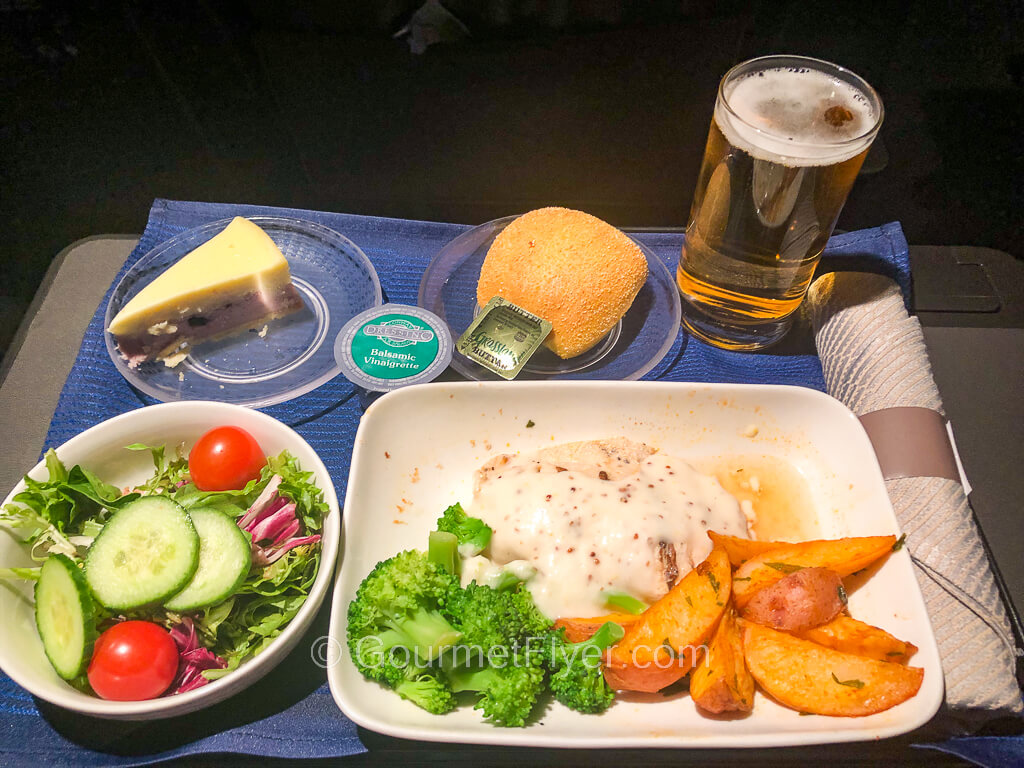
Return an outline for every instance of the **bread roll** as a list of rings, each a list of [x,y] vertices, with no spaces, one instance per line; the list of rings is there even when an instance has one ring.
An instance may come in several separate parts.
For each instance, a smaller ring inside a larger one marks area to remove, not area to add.
[[[553,328],[544,344],[563,359],[577,356],[593,347],[626,313],[647,277],[647,261],[639,247],[622,232],[592,215],[564,208],[550,207],[532,211],[516,219],[498,235],[488,252],[482,267],[477,290],[477,301],[482,307],[496,294],[550,322]]]

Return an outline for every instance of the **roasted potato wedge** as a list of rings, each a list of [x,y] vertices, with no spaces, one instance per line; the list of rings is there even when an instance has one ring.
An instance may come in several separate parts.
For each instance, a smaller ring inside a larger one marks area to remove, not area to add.
[[[825,624],[837,616],[845,607],[845,594],[840,577],[835,572],[825,568],[805,568],[786,575],[778,581],[754,593],[741,612],[743,618],[776,629],[793,632]]]
[[[695,661],[695,653],[687,653],[678,658],[668,655],[649,656],[646,660],[636,663],[617,663],[606,661],[604,669],[604,677],[610,687],[618,691],[657,692],[677,682],[686,676]]]
[[[770,550],[792,545],[788,542],[766,541],[759,541],[722,534],[712,531],[708,531],[708,535],[715,545],[720,546],[725,550],[733,567],[738,567],[748,560]]]
[[[859,537],[830,540],[818,540],[788,545],[766,551],[748,560],[738,568],[733,576],[733,597],[736,608],[741,611],[756,592],[780,580],[785,576],[801,569],[819,567],[833,570],[841,577],[847,576],[868,566],[891,551],[897,537],[888,536]]]
[[[691,675],[689,688],[691,696],[697,706],[703,710],[716,714],[739,711],[750,712],[753,706],[755,683],[746,666],[743,649],[742,639],[733,609],[729,607],[723,615],[706,651],[702,653]]]
[[[835,650],[877,660],[905,664],[918,649],[911,643],[900,640],[884,630],[840,613],[829,622],[823,625],[795,632],[798,637]]]
[[[623,613],[612,613],[601,616],[582,618],[559,618],[554,625],[556,629],[564,627],[566,640],[573,643],[581,642],[588,639],[606,622],[611,621],[627,629],[639,619],[639,615]]]
[[[628,628],[622,640],[607,652],[605,662],[605,678],[616,689],[654,692],[673,683],[688,673],[694,665],[700,646],[706,644],[717,626],[729,600],[731,567],[724,549],[715,547],[707,559],[682,578],[667,594],[652,605]]]
[[[803,712],[822,715],[852,717],[869,715],[886,710],[916,695],[923,681],[923,669],[863,657],[841,652],[767,627],[744,621],[742,627],[745,658],[750,672],[760,687],[780,703]]]

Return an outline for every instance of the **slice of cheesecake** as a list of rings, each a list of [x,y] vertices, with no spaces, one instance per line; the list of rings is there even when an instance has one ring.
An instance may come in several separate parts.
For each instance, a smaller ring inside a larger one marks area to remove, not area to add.
[[[218,234],[168,268],[128,302],[112,320],[107,330],[115,337],[121,355],[134,367],[145,361],[161,360],[171,368],[186,358],[193,344],[224,337],[241,330],[255,328],[270,320],[292,313],[303,306],[302,299],[292,283],[288,263],[276,244],[259,226],[242,217],[236,217]]]

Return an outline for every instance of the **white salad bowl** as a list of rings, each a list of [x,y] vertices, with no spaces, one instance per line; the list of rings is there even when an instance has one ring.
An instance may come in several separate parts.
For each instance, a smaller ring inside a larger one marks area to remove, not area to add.
[[[190,692],[136,702],[107,701],[75,689],[58,676],[45,655],[34,621],[33,584],[0,580],[0,668],[28,692],[55,705],[84,714],[111,719],[140,720],[164,718],[195,711],[231,696],[258,680],[280,662],[299,641],[317,613],[332,580],[340,543],[341,519],[336,493],[326,468],[312,447],[291,428],[260,412],[232,404],[198,401],[185,401],[144,407],[109,419],[72,438],[55,450],[68,469],[78,463],[105,481],[119,487],[131,486],[152,476],[154,469],[150,452],[126,450],[133,443],[166,447],[168,457],[183,442],[186,452],[203,433],[216,426],[229,425],[241,427],[252,434],[269,457],[288,449],[303,470],[312,471],[330,509],[323,522],[321,562],[308,598],[295,617],[269,647],[228,675]],[[35,566],[17,533],[0,526],[0,567]],[[42,461],[27,474],[34,479],[44,480],[49,476]],[[22,480],[5,499],[5,504],[26,487]]]
[[[426,550],[429,533],[446,507],[460,501],[472,515],[473,472],[495,454],[529,452],[561,443],[621,437],[643,442],[701,467],[739,459],[752,468],[758,461],[783,462],[803,479],[811,515],[800,534],[777,535],[787,541],[901,533],[873,449],[857,418],[838,401],[817,391],[795,386],[598,381],[580,382],[434,383],[390,392],[367,409],[355,440],[344,513],[345,551],[333,597],[330,634],[335,657],[328,666],[329,685],[339,707],[356,723],[378,732],[409,739],[527,746],[597,748],[667,747],[686,748],[747,748],[871,740],[907,733],[929,721],[943,700],[943,677],[933,632],[906,548],[894,552],[849,593],[851,616],[881,627],[919,647],[909,664],[926,670],[919,694],[889,710],[865,717],[804,717],[758,691],[752,713],[745,717],[711,717],[700,714],[687,694],[624,694],[602,715],[584,715],[552,703],[526,728],[495,728],[468,704],[444,716],[431,715],[378,684],[364,679],[349,657],[346,644],[347,608],[362,580],[377,562],[408,548]]]

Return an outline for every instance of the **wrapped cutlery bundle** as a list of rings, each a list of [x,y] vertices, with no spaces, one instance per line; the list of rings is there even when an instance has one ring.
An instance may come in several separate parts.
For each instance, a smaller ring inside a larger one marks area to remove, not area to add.
[[[944,421],[941,397],[933,379],[919,320],[908,315],[898,285],[882,275],[849,272],[825,274],[812,285],[807,299],[828,391],[860,417],[876,449],[892,503],[904,530],[941,653],[946,687],[946,705],[950,713],[973,721],[1022,712],[1021,692],[1014,674],[1018,648],[959,475]]]

